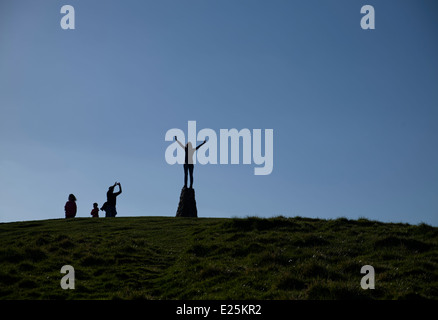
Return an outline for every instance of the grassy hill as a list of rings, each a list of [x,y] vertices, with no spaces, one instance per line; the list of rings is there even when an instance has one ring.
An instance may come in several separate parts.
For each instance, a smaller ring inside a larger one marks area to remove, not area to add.
[[[363,219],[349,220],[342,218],[331,220],[280,217],[268,219],[252,218],[236,219],[147,217],[125,218],[82,218],[6,223],[0,224],[0,298],[5,299],[355,299],[438,298],[438,228],[426,225],[390,224]],[[74,266],[76,275],[75,290],[61,290],[61,267],[68,264]],[[375,290],[361,290],[360,281],[363,276],[360,272],[362,265],[372,265],[375,269]]]

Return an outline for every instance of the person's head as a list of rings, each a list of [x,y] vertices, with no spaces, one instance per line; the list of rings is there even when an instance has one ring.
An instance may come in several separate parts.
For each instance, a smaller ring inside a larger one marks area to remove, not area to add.
[[[193,143],[189,142],[186,144],[186,148],[187,146],[190,150],[192,148],[192,144]]]
[[[111,186],[107,189],[112,192],[113,191],[115,187],[113,186]]]
[[[98,203],[93,203],[93,207],[95,208],[98,208]]]
[[[72,194],[70,194],[68,198],[69,201],[76,201],[77,200],[75,196]]]

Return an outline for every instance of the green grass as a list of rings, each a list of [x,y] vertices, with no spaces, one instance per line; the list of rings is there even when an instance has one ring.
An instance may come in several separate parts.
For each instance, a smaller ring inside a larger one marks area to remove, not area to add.
[[[268,219],[252,217],[240,219],[145,217],[107,219],[83,218],[6,223],[0,224],[0,298],[5,299],[389,299],[438,298],[438,228],[424,224],[416,225],[384,223],[365,219],[353,220],[342,218],[334,220],[277,217]],[[61,267],[68,264],[75,268],[76,278],[74,290],[64,290],[60,288]],[[360,288],[361,267],[367,264],[375,267],[375,290],[364,290]]]

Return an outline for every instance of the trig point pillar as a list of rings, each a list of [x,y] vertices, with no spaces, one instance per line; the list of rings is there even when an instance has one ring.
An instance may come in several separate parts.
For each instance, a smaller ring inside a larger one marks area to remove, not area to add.
[[[176,217],[197,217],[197,210],[195,198],[195,192],[193,188],[188,188],[184,186],[181,191],[179,203],[176,215]]]

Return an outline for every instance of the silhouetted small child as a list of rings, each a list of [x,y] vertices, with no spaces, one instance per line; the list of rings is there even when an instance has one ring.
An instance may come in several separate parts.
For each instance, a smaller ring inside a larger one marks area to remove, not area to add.
[[[99,217],[99,210],[98,205],[97,203],[93,203],[93,209],[90,214],[93,216],[91,217]]]

